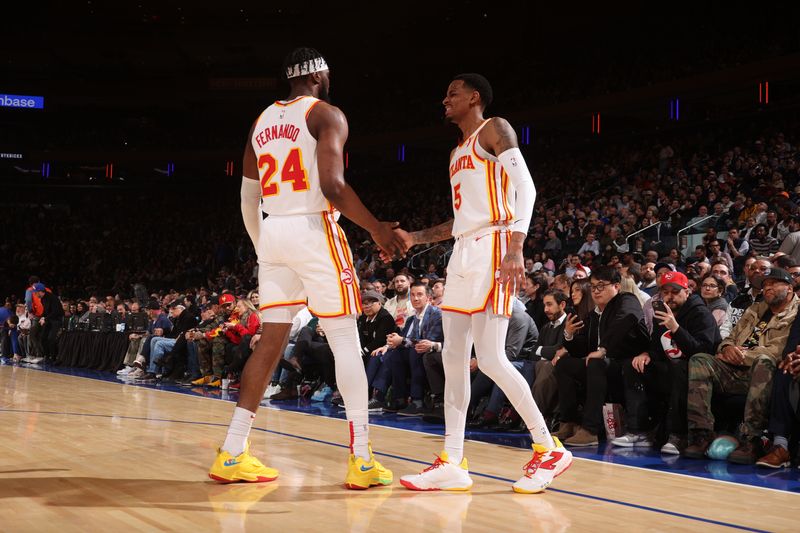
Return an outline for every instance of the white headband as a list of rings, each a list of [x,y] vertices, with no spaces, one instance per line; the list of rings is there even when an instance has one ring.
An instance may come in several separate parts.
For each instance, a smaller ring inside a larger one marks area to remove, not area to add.
[[[328,69],[329,68],[324,58],[320,57],[312,59],[290,66],[286,70],[286,75],[288,79],[310,74]]]

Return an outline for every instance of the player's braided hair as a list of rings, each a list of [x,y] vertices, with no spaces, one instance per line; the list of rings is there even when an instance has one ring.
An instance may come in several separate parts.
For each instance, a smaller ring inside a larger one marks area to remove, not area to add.
[[[286,56],[284,60],[281,75],[283,79],[286,79],[286,73],[288,68],[294,65],[302,63],[306,61],[317,59],[322,57],[322,54],[313,48],[305,47],[301,47],[295,49]]]
[[[454,80],[462,80],[465,85],[479,92],[482,104],[484,109],[488,107],[493,102],[493,93],[492,88],[488,80],[480,74],[474,73],[463,73],[454,77]]]

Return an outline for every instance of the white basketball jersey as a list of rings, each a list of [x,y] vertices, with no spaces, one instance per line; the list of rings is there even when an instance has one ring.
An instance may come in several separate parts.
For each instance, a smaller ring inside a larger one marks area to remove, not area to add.
[[[498,159],[482,148],[478,141],[479,132],[488,123],[487,119],[472,135],[459,144],[452,154],[449,170],[454,214],[453,236],[458,236],[485,227],[501,224],[508,224],[514,220],[513,206],[516,192]]]
[[[301,96],[290,101],[277,101],[263,112],[257,121],[251,139],[257,162],[262,193],[261,207],[264,212],[271,215],[294,215],[318,213],[332,210],[331,205],[323,195],[320,185],[316,154],[317,142],[308,129],[306,121],[309,113],[319,100],[310,96]]]

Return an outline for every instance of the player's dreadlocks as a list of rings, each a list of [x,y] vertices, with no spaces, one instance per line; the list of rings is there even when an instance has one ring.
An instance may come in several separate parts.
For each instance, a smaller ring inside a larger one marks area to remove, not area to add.
[[[287,69],[295,65],[303,63],[312,60],[322,58],[322,54],[313,48],[303,47],[295,49],[286,56],[284,60],[281,75],[283,79],[287,79]]]

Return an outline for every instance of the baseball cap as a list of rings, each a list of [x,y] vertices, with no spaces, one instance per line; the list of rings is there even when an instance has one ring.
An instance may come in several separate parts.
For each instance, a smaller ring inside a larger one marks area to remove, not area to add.
[[[680,272],[673,271],[664,273],[661,277],[661,286],[665,287],[669,286],[680,289],[688,289],[688,280],[686,276]]]
[[[33,292],[34,291],[36,292],[41,291],[45,291],[46,289],[45,285],[42,283],[36,283],[32,285]]]
[[[219,304],[221,305],[232,304],[235,302],[235,298],[233,294],[228,293],[224,293],[219,296]]]
[[[540,262],[535,262],[532,268],[532,271],[536,272],[543,269],[543,264]]]
[[[656,273],[661,269],[666,268],[671,271],[675,271],[675,267],[671,264],[666,262],[657,262],[654,267],[654,272],[657,272]]]
[[[790,286],[793,285],[793,281],[790,275],[785,270],[778,268],[771,268],[765,275],[756,275],[753,281],[753,286],[758,289],[761,289],[765,280],[772,279],[789,284]]]
[[[376,301],[382,304],[384,303],[385,299],[381,294],[376,291],[372,290],[366,290],[368,291],[363,291],[361,297],[362,301]]]

